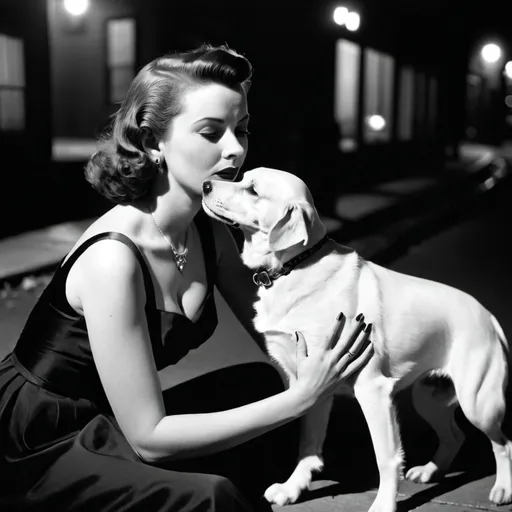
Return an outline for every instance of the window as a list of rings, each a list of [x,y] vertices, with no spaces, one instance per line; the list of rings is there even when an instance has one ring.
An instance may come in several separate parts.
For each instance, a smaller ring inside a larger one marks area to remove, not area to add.
[[[398,124],[398,139],[402,141],[410,141],[413,137],[414,105],[414,70],[410,67],[403,67],[400,71],[399,103]]]
[[[364,91],[365,95],[363,123],[363,136],[366,143],[386,142],[391,139],[393,114],[394,59],[392,56],[382,53],[368,47],[365,51],[366,55],[365,64],[365,84]]]
[[[341,137],[339,146],[342,151],[352,151],[357,149],[357,131],[359,96],[359,76],[361,49],[359,45],[347,40],[341,39],[337,41],[335,56],[335,92],[334,96],[335,106],[335,118],[337,122],[341,133]]]
[[[417,72],[416,77],[415,111],[415,136],[419,141],[423,141],[427,133],[427,79],[424,72]]]
[[[477,131],[479,127],[480,103],[482,98],[483,84],[482,77],[475,74],[467,74],[466,91],[466,137],[470,140],[475,140],[478,134]]]
[[[135,20],[131,18],[122,18],[118,19],[112,19],[107,21],[107,55],[108,77],[108,95],[110,103],[118,103],[122,101],[135,74]]]
[[[23,40],[0,34],[0,131],[21,131],[25,129],[25,84],[24,55]]]
[[[436,134],[437,123],[438,103],[438,82],[436,77],[429,77],[428,102],[428,117],[429,137],[434,138]]]

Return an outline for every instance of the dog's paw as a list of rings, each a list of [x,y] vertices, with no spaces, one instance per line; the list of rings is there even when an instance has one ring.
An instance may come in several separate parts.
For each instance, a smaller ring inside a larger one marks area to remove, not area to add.
[[[499,505],[503,505],[508,504],[512,502],[512,490],[496,483],[493,487],[490,493],[489,498],[494,504]]]
[[[301,493],[300,487],[290,485],[289,483],[279,484],[281,483],[277,483],[272,485],[265,491],[264,496],[267,501],[272,504],[283,506],[288,504],[292,504],[296,502]]]
[[[413,482],[418,483],[426,483],[431,482],[442,476],[442,472],[439,469],[437,465],[432,462],[428,462],[425,466],[417,466],[412,468],[407,471],[406,475],[406,479]]]

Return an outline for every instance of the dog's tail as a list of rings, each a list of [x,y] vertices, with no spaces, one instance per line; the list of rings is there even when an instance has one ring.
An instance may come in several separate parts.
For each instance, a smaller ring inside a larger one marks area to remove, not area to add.
[[[490,313],[491,322],[496,333],[505,355],[506,359],[509,360],[509,348],[507,340],[503,330],[497,319]]]

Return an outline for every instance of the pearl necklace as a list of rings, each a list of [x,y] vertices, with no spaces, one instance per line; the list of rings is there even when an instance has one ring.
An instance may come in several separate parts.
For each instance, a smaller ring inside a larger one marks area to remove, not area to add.
[[[184,244],[185,248],[183,252],[179,253],[175,248],[170,240],[163,232],[159,226],[152,212],[150,212],[153,221],[157,229],[168,244],[170,246],[173,253],[176,265],[180,273],[182,272],[184,267],[187,262],[186,256],[188,252],[188,248],[186,247],[188,235],[188,228],[185,236],[185,240]]]

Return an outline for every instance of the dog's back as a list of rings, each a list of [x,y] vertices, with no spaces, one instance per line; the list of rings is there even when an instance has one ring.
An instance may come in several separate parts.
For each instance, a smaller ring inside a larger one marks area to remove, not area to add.
[[[480,344],[495,338],[490,313],[470,295],[444,284],[395,272],[365,260],[351,249],[330,241],[319,254],[284,278],[278,280],[268,289],[260,288],[256,309],[255,328],[262,333],[269,331],[293,334],[297,329],[303,333],[310,347],[321,342],[330,331],[334,318],[342,310],[351,324],[359,312],[365,313],[365,321],[373,323],[372,338],[382,374],[397,379],[397,389],[405,387],[423,373],[433,370],[450,375],[452,357],[460,357],[460,350],[469,350],[468,343]],[[273,342],[274,337],[267,337],[269,351],[275,358]]]

